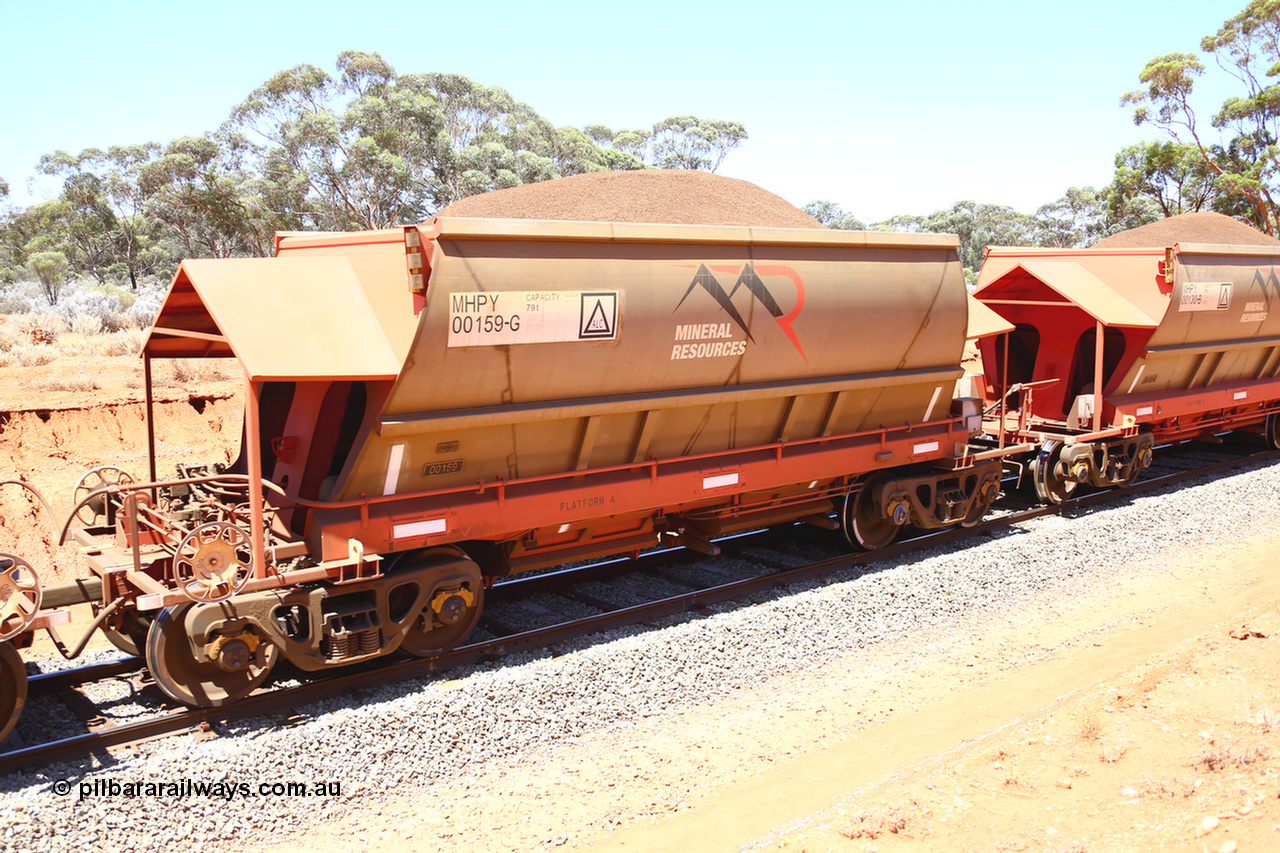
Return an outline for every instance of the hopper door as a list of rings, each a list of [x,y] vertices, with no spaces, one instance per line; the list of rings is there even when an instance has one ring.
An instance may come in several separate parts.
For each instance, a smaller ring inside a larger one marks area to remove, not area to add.
[[[338,479],[351,453],[365,415],[369,397],[365,381],[263,382],[259,393],[260,431],[264,477],[281,487],[287,494],[309,501],[325,501],[334,493]],[[304,534],[307,512],[303,509],[285,509],[280,515],[294,533]]]
[[[1126,347],[1125,333],[1119,329],[1102,327],[1100,323],[1097,328],[1090,328],[1081,333],[1077,341],[1064,395],[1062,410],[1064,416],[1069,414],[1078,396],[1095,394],[1095,376],[1100,375],[1103,391],[1109,385],[1124,356]],[[1098,328],[1103,328],[1102,363],[1101,374],[1097,373],[1097,347]]]
[[[1004,394],[1009,387],[1033,381],[1041,338],[1038,328],[1030,323],[1018,323],[1012,332],[996,336],[989,355],[984,354],[984,358],[990,358],[993,365],[1007,364],[994,370],[994,386],[999,394]],[[1011,400],[1011,405],[1018,405]]]

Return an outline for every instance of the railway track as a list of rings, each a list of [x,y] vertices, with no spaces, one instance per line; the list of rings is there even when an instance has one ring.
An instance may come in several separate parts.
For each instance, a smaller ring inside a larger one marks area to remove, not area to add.
[[[718,559],[676,548],[647,552],[636,559],[616,559],[517,577],[496,585],[489,593],[487,610],[495,615],[481,622],[472,642],[442,657],[381,662],[312,679],[295,686],[267,687],[226,707],[171,710],[136,721],[108,725],[83,733],[0,753],[0,774],[98,755],[107,760],[111,749],[193,730],[215,731],[221,723],[299,709],[315,702],[573,640],[598,632],[637,625],[812,579],[928,547],[949,544],[1048,514],[1073,512],[1215,472],[1262,461],[1280,459],[1280,451],[1262,451],[1240,456],[1239,441],[1223,446],[1187,445],[1159,455],[1155,474],[1127,488],[1080,494],[1060,506],[1015,506],[993,514],[978,525],[909,538],[872,553],[848,553],[841,533],[804,525],[741,534],[716,541],[722,552]],[[29,697],[64,695],[85,685],[143,670],[141,660],[131,658],[30,676]],[[538,597],[554,597],[597,612],[568,617],[536,602]],[[687,585],[687,591],[659,593],[642,580],[657,578],[666,589]],[[516,624],[511,612],[548,623],[528,627]],[[720,582],[693,587],[690,576],[712,577]],[[84,719],[83,695],[74,693],[80,716]]]

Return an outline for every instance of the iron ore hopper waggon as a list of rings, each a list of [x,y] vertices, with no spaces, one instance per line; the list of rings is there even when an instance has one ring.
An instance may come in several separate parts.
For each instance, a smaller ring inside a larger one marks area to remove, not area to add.
[[[952,400],[967,332],[967,300],[955,237],[779,228],[452,218],[441,216],[427,224],[365,233],[278,236],[275,258],[184,261],[143,348],[152,469],[139,479],[105,468],[84,483],[67,534],[86,552],[91,578],[42,587],[25,561],[6,557],[0,724],[13,728],[26,691],[20,650],[76,603],[91,602],[98,627],[121,648],[141,655],[164,692],[195,707],[229,703],[260,686],[281,656],[304,670],[322,670],[397,652],[430,657],[459,645],[474,627],[494,578],[570,561],[673,544],[715,554],[714,536],[793,520],[842,529],[859,548],[883,547],[908,522],[924,529],[977,522],[999,494],[1004,448],[970,447],[982,426],[979,400]],[[234,356],[246,377],[245,431],[240,459],[226,468],[182,468],[169,480],[156,472],[150,382],[153,359]]]
[[[1131,483],[1150,462],[1156,443],[1187,440],[1217,441],[1225,430],[1262,431],[1272,449],[1280,444],[1280,245],[1230,245],[1171,241],[1156,247],[1057,250],[989,248],[974,296],[1007,322],[1006,331],[981,340],[987,401],[986,431],[1004,441],[1030,443],[1033,449],[1009,459],[1023,465],[1041,499],[1057,503],[1069,497],[1079,485],[1110,486]]]

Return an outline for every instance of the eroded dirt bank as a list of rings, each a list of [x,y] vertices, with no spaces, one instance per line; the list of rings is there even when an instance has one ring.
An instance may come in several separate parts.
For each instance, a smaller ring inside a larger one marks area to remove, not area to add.
[[[19,480],[37,489],[52,505],[59,529],[72,507],[76,484],[89,469],[105,465],[115,466],[136,478],[147,477],[147,448],[141,361],[133,357],[109,358],[64,358],[37,368],[0,368],[0,481]],[[212,366],[185,369],[168,366],[157,372],[155,413],[159,477],[171,476],[177,464],[227,463],[237,454],[243,422],[239,383],[227,377],[219,361]],[[74,546],[55,547],[55,522],[30,492],[17,485],[0,486],[0,552],[14,554],[30,562],[45,581],[83,574]]]

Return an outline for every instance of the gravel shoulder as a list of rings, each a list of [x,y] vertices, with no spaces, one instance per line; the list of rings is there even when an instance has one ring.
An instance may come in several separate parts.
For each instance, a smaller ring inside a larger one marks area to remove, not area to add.
[[[1167,551],[1117,574],[1082,597],[1022,608],[1017,613],[956,620],[898,645],[876,646],[829,661],[818,670],[764,676],[726,698],[517,757],[318,829],[338,849],[390,851],[424,835],[467,850],[589,846],[596,850],[1216,850],[1271,850],[1280,842],[1280,677],[1275,664],[1280,635],[1280,574],[1274,570],[1280,531],[1247,544]]]

